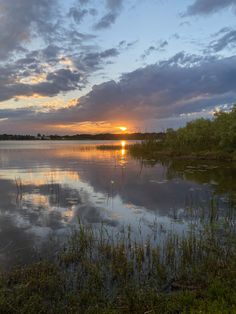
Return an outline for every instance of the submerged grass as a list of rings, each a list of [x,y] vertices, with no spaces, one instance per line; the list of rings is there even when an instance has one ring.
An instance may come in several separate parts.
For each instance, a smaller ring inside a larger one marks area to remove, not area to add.
[[[235,221],[225,219],[224,224],[212,222],[202,230],[192,228],[187,235],[167,234],[165,242],[157,244],[152,241],[152,236],[141,242],[136,242],[132,236],[131,227],[127,228],[123,233],[111,234],[102,226],[99,230],[92,227],[80,224],[78,229],[72,233],[67,243],[52,261],[44,259],[28,266],[16,268],[7,273],[2,274],[0,282],[0,313],[165,313],[236,313],[236,250]]]

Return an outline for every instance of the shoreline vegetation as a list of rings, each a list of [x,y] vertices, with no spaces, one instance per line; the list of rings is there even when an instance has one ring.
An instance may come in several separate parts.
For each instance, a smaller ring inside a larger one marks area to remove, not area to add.
[[[178,235],[172,231],[167,232],[164,242],[156,241],[160,233],[160,226],[154,222],[151,235],[144,239],[140,233],[141,241],[135,241],[130,227],[124,228],[124,232],[112,234],[103,226],[97,228],[80,223],[78,230],[73,231],[67,242],[53,258],[43,258],[39,261],[29,265],[17,267],[1,275],[0,286],[0,313],[113,313],[212,313],[217,314],[236,313],[236,241],[235,216],[220,219],[217,214],[217,210],[214,206],[210,212],[208,223],[202,228],[197,225],[192,224],[187,233]]]
[[[230,112],[219,112],[215,114],[215,118],[211,120],[201,118],[188,123],[186,126],[175,131],[172,129],[168,129],[163,135],[148,137],[140,143],[126,145],[126,149],[128,150],[132,157],[141,160],[161,161],[165,158],[174,159],[186,159],[226,161],[236,161],[236,104]],[[122,146],[100,145],[97,149],[104,150],[115,150],[122,149]]]
[[[204,119],[202,118],[188,123],[186,126],[175,131],[172,129],[168,129],[162,139],[149,139],[140,143],[130,145],[129,150],[132,156],[139,159],[156,160],[163,158],[196,159],[209,160],[236,161],[236,104],[230,112],[221,112],[215,113],[215,116],[213,120]]]
[[[130,133],[114,134],[110,133],[94,134],[86,134],[64,135],[49,135],[37,134],[37,136],[29,135],[18,135],[4,134],[0,134],[0,141],[12,141],[10,140],[18,141],[16,140],[22,141],[26,141],[30,140],[35,141],[43,141],[47,140],[54,141],[54,140],[58,141],[63,140],[63,141],[78,140],[84,141],[85,140],[98,141],[115,140],[140,140],[157,139],[161,139],[166,134],[161,132],[162,133]]]

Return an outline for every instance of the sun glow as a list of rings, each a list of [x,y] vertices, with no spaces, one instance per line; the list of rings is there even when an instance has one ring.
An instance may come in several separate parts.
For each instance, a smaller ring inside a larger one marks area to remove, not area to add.
[[[119,126],[119,129],[124,132],[127,131],[127,127],[123,126]]]
[[[121,145],[123,149],[124,147],[125,149],[126,141],[121,141]]]
[[[121,151],[122,161],[125,156],[126,152],[125,146],[126,148],[126,141],[122,140],[124,141],[121,141]]]

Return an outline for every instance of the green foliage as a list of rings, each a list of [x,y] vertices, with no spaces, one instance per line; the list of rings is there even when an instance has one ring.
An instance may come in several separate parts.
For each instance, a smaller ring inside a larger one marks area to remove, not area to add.
[[[174,131],[172,129],[168,129],[162,140],[152,140],[146,141],[141,144],[135,144],[130,149],[132,155],[137,157],[152,158],[159,154],[167,154],[175,156],[188,156],[192,154],[199,157],[203,156],[211,158],[221,158],[226,159],[236,155],[236,104],[230,112],[219,112],[215,114],[215,118],[212,120],[203,119],[203,118],[190,122],[184,127]]]

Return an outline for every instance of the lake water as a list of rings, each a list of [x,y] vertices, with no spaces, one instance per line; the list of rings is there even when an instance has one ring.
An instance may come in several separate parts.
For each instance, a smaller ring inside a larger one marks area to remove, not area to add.
[[[231,163],[210,163],[195,161],[171,161],[165,160],[159,163],[134,160],[128,153],[125,146],[130,142],[123,143],[123,148],[115,150],[101,150],[96,147],[105,144],[120,145],[120,142],[67,142],[59,141],[49,142],[45,141],[23,142],[0,142],[0,265],[4,267],[19,262],[29,260],[33,255],[34,249],[40,246],[47,247],[50,236],[63,237],[80,220],[97,226],[102,223],[115,232],[122,231],[123,225],[130,225],[134,232],[146,234],[153,228],[154,223],[160,225],[163,238],[167,231],[175,229],[178,233],[186,231],[190,223],[197,222],[201,223],[212,218],[212,207],[217,206],[217,216],[223,216],[232,215],[236,198],[236,165]]]

